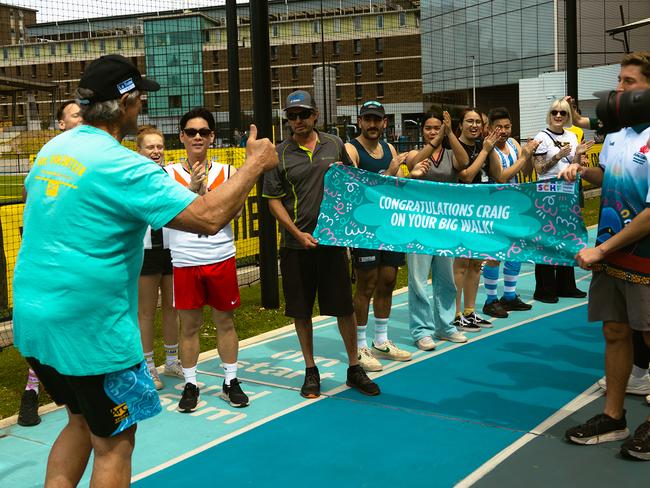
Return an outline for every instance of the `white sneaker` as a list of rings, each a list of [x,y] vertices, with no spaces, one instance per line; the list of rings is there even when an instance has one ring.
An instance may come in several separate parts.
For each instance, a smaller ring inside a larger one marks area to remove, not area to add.
[[[388,340],[384,343],[379,345],[375,345],[373,341],[371,351],[374,357],[388,359],[398,361],[410,361],[412,357],[410,352],[400,349],[392,342],[392,341]]]
[[[437,334],[436,333],[435,338],[441,340],[457,343],[464,343],[468,341],[468,338],[463,334],[459,332],[454,332],[445,335]]]
[[[149,371],[152,377],[154,385],[157,391],[158,390],[162,390],[164,387],[164,383],[162,382],[156,369],[150,369]]]
[[[629,377],[626,389],[626,394],[641,395],[650,395],[650,375],[646,374],[642,378],[638,378],[632,375]],[[598,386],[604,390],[607,390],[606,378],[604,377],[598,380]]]
[[[437,345],[431,336],[426,336],[416,341],[416,346],[421,350],[426,351],[430,351],[435,349]]]
[[[365,371],[372,372],[381,371],[383,368],[380,362],[374,357],[369,348],[365,347],[358,350],[358,358],[359,364]]]
[[[180,364],[180,362],[177,362],[170,366],[166,364],[164,368],[163,374],[167,376],[178,377],[176,378],[184,379],[182,368]]]

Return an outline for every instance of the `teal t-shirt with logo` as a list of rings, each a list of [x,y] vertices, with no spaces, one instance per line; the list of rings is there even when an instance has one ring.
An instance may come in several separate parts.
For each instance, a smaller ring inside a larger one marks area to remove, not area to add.
[[[46,144],[37,155],[25,183],[28,198],[25,206],[23,238],[14,273],[13,289],[14,299],[14,342],[24,356],[33,357],[67,375],[84,376],[112,372],[133,366],[143,359],[137,316],[137,284],[143,257],[143,237],[148,225],[156,230],[171,221],[195,199],[196,195],[175,182],[154,162],[124,147],[108,133],[92,126],[83,125],[56,137]]]

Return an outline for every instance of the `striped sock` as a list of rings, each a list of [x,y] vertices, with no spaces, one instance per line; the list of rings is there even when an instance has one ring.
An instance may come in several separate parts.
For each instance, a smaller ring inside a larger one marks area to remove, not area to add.
[[[224,369],[225,377],[225,384],[230,387],[230,382],[237,377],[237,371],[238,367],[237,362],[233,363],[222,363],[222,368]]]
[[[521,268],[521,262],[512,262],[506,261],[504,264],[504,293],[503,298],[508,301],[516,299],[516,287],[518,278]]]
[[[151,352],[145,352],[144,355],[145,360],[147,366],[150,371],[155,370],[154,355],[154,351],[149,351]]]
[[[484,286],[486,291],[487,296],[485,304],[489,304],[498,300],[497,293],[497,284],[499,276],[499,265],[495,266],[489,266],[485,265],[483,271]]]
[[[384,344],[388,340],[387,333],[388,328],[388,324],[389,318],[379,318],[375,317],[374,322],[375,320],[374,337],[374,344],[377,345]]]
[[[169,345],[165,344],[164,346],[166,359],[165,364],[170,367],[177,363],[178,359],[178,342],[177,344]]]
[[[362,326],[358,325],[356,330],[357,332],[357,346],[359,350],[368,347],[367,345],[367,341],[366,334],[367,327],[366,325]]]
[[[38,395],[39,389],[39,384],[40,382],[36,374],[31,367],[30,369],[29,367],[27,383],[25,389],[26,390],[34,390]]]

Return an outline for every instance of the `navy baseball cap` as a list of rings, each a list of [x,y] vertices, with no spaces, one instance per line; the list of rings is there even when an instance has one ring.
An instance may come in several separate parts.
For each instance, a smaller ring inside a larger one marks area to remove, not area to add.
[[[287,96],[286,102],[284,110],[295,108],[316,109],[313,99],[310,93],[306,91],[302,90],[298,90],[291,93]]]
[[[359,116],[362,117],[366,115],[373,115],[382,119],[386,117],[384,106],[379,102],[374,100],[370,100],[362,104],[362,105],[359,111]]]
[[[128,59],[120,55],[113,54],[103,56],[91,62],[84,71],[79,83],[78,87],[89,89],[95,93],[91,99],[81,99],[80,103],[84,105],[111,100],[118,99],[123,95],[137,89],[143,91],[156,91],[160,89],[160,85],[154,80],[142,77],[136,66]]]

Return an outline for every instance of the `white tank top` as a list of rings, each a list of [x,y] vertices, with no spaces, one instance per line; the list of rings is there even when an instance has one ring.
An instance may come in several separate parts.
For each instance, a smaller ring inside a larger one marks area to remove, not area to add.
[[[218,263],[234,257],[236,253],[233,234],[232,225],[228,224],[215,235],[201,235],[173,229],[169,229],[169,247],[171,252],[173,267],[188,267]],[[212,191],[227,180],[230,175],[230,166],[212,162],[208,171],[207,190]],[[189,187],[191,179],[190,173],[182,163],[176,163],[165,167],[165,171],[180,184]]]

